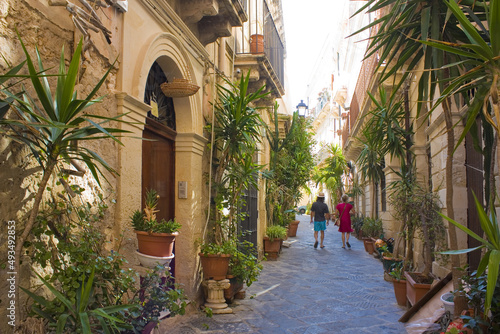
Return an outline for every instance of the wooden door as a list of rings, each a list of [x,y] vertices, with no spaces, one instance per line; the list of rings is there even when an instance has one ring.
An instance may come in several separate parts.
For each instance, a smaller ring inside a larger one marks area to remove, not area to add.
[[[244,196],[245,204],[241,211],[246,212],[247,216],[240,224],[239,232],[244,234],[241,238],[242,242],[244,240],[254,243],[253,244],[256,248],[257,242],[257,230],[258,208],[258,191],[256,187],[252,187],[246,191]]]
[[[175,131],[150,118],[147,118],[143,136],[147,140],[143,140],[142,155],[142,207],[144,207],[144,196],[149,189],[155,189],[158,193],[160,197],[157,209],[157,219],[173,219],[175,216],[175,140]]]

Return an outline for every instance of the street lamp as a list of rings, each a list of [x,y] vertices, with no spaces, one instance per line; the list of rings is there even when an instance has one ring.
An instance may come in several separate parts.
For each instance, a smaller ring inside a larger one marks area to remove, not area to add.
[[[308,107],[301,99],[301,101],[296,107],[298,111],[298,115],[301,117],[306,117],[306,112],[308,108]]]

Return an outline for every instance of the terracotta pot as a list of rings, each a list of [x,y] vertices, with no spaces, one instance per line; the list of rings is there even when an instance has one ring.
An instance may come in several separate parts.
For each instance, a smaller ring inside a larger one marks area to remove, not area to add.
[[[138,251],[143,254],[158,257],[168,257],[172,256],[173,249],[175,238],[179,233],[177,232],[171,234],[167,233],[150,233],[142,231],[133,231],[136,233],[138,242]]]
[[[240,292],[243,288],[243,282],[238,281],[235,277],[230,277],[232,278],[227,277],[230,279],[230,287],[226,289],[224,289],[224,297],[227,303],[232,303],[235,298],[236,294]]]
[[[221,280],[226,279],[227,274],[229,266],[230,254],[205,254],[199,253],[203,270],[204,278],[205,279],[217,280]]]
[[[266,254],[266,258],[269,260],[277,260],[283,239],[274,239],[272,242],[268,237],[264,237],[264,250]]]
[[[398,305],[402,306],[406,306],[407,301],[406,290],[407,281],[405,280],[393,280],[394,293],[395,293],[396,300]]]
[[[264,36],[260,34],[255,34],[250,36],[250,52],[255,54],[256,53],[263,53],[264,51]]]
[[[366,253],[367,251],[370,255],[371,254],[375,252],[374,242],[372,238],[363,238],[363,240]]]
[[[300,221],[292,221],[289,226],[288,233],[288,237],[296,237],[296,235],[298,228],[298,223],[299,225]]]
[[[420,300],[431,288],[431,284],[417,283],[410,274],[419,275],[419,273],[413,273],[405,272],[404,274],[406,278],[407,282],[406,289],[407,298],[409,302],[412,306]]]

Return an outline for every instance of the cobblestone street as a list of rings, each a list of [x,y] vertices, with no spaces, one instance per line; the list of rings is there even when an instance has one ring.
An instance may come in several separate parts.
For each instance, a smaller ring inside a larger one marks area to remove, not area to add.
[[[308,333],[374,333],[395,334],[406,333],[405,326],[397,321],[406,311],[396,304],[392,283],[384,281],[382,263],[366,253],[362,242],[354,238],[350,240],[352,249],[342,249],[341,235],[334,226],[330,225],[325,233],[325,249],[313,248],[314,240],[309,215],[297,216],[300,221],[297,237],[288,239],[292,242],[290,248],[284,248],[278,261],[264,261],[264,268],[258,281],[248,288],[244,300],[236,300],[231,306],[235,313],[227,315],[215,315],[211,319],[202,314],[179,317],[175,322],[175,329],[162,322],[158,333],[285,333],[289,334]]]

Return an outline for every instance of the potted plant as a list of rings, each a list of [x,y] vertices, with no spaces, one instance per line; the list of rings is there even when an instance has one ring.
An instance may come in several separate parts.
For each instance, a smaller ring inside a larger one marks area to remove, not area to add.
[[[162,318],[167,317],[172,317],[176,315],[184,315],[187,304],[187,298],[183,290],[178,283],[173,283],[173,278],[165,267],[159,265],[147,271],[140,281],[140,287],[132,297],[132,301],[137,305],[136,309],[126,314],[127,315],[126,322],[132,326],[134,330],[125,331],[124,334],[136,334],[134,333],[148,334],[152,332],[157,326]]]
[[[287,236],[287,231],[285,227],[277,225],[270,225],[266,230],[266,235],[264,238],[264,250],[266,254],[267,259],[272,260],[277,260],[281,246],[283,239]]]
[[[245,284],[248,287],[252,285],[258,278],[263,267],[258,258],[254,255],[255,251],[254,245],[251,242],[245,241],[239,244],[239,248],[234,251],[230,258],[229,271],[227,276],[230,280],[230,287],[224,290],[224,294],[226,301],[230,303],[234,300],[235,295],[240,294]]]
[[[300,221],[296,220],[295,221],[295,216],[296,212],[294,209],[290,209],[285,211],[285,219],[289,222],[288,225],[288,231],[287,236],[290,237],[296,237],[297,232]]]
[[[361,228],[364,236],[363,239],[365,250],[370,254],[375,253],[375,248],[374,244],[375,240],[374,238],[379,238],[383,234],[382,221],[379,219],[377,219],[366,217]]]
[[[264,85],[255,92],[249,92],[250,70],[246,75],[242,75],[239,82],[234,83],[227,81],[225,86],[218,84],[218,98],[214,104],[215,114],[214,122],[207,125],[207,130],[214,133],[213,140],[209,145],[213,153],[211,198],[209,228],[210,233],[204,238],[199,255],[201,259],[205,279],[221,280],[226,278],[230,257],[237,249],[239,227],[246,214],[240,210],[244,205],[244,192],[252,187],[258,187],[258,173],[264,167],[256,164],[253,158],[257,149],[257,144],[260,140],[260,129],[263,123],[259,111],[260,107],[255,107],[258,101],[270,93],[263,93]],[[221,261],[226,273],[221,272],[214,274],[207,272],[212,266],[212,261]]]
[[[440,248],[446,246],[446,230],[442,218],[439,214],[440,209],[438,197],[435,193],[429,191],[417,185],[412,191],[412,195],[410,201],[414,209],[410,212],[410,217],[409,224],[413,225],[410,229],[418,232],[423,246],[423,268],[422,272],[405,272],[405,276],[407,280],[407,297],[412,306],[421,299],[430,289],[434,279],[431,274],[432,265],[434,252]]]
[[[397,301],[397,304],[401,306],[406,306],[407,301],[406,290],[406,286],[407,282],[404,276],[404,269],[403,262],[399,262],[392,265],[389,275],[391,276],[393,284],[395,296]]]
[[[235,251],[236,247],[235,244],[230,241],[227,241],[219,245],[220,244],[215,243],[206,243],[201,245],[200,252],[199,254],[203,272],[204,279],[221,280],[226,279],[227,274],[229,267],[229,263],[231,255]]]
[[[147,191],[145,198],[145,207],[143,212],[136,210],[131,217],[131,223],[137,236],[138,244],[138,251],[143,254],[156,257],[171,257],[172,255],[174,242],[179,230],[181,226],[175,219],[166,221],[165,219],[158,221],[156,217],[157,207],[159,196],[153,188]]]
[[[361,240],[363,236],[362,228],[364,220],[364,217],[362,216],[355,216],[353,217],[352,218],[352,227],[355,231],[357,239]]]

